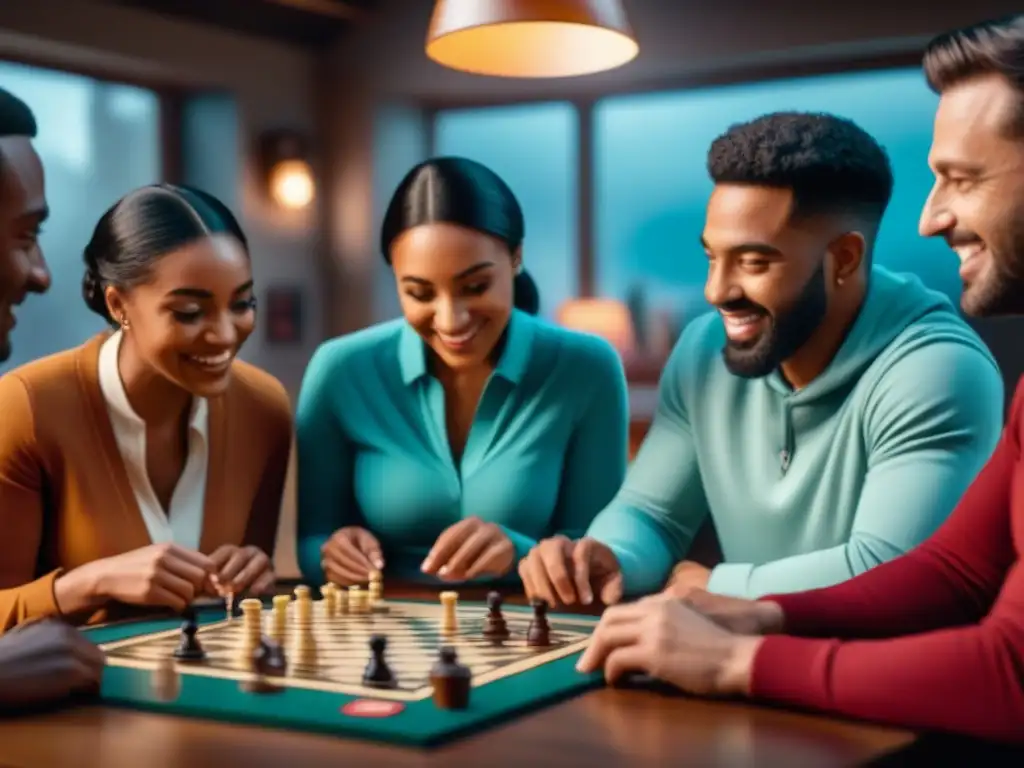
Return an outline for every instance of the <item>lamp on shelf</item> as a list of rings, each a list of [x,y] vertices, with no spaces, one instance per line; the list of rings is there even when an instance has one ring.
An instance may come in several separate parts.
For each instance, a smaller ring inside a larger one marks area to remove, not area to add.
[[[308,142],[299,134],[286,130],[277,130],[264,133],[259,140],[258,152],[262,180],[268,197],[279,207],[292,210],[304,209],[314,198],[316,192],[312,169],[309,160]]]
[[[617,300],[605,298],[578,298],[566,302],[558,310],[556,319],[559,324],[568,328],[596,335],[611,343],[623,357],[633,356],[636,350],[636,336],[632,317],[626,304]]]
[[[620,0],[436,0],[424,49],[430,59],[449,68],[480,75],[520,78],[551,78],[579,76],[617,68],[633,60],[638,54],[639,48]]]

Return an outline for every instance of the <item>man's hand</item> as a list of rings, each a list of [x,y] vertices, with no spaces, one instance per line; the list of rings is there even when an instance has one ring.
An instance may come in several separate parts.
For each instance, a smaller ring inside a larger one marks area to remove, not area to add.
[[[7,708],[21,708],[60,700],[75,693],[86,692],[98,689],[105,662],[104,654],[74,628],[62,622],[50,620],[16,627],[0,637],[0,706]]]
[[[606,610],[592,638],[591,644],[580,659],[577,670],[587,673],[602,669],[609,683],[614,683],[627,673],[635,672],[644,673],[693,694],[712,696],[741,695],[748,693],[754,657],[762,639],[736,635],[721,628],[678,599],[664,594]]]
[[[446,581],[466,581],[481,577],[497,578],[505,575],[512,569],[515,559],[515,546],[500,526],[471,517],[454,524],[440,534],[421,566],[424,573],[435,575]]]
[[[621,600],[623,591],[621,569],[613,552],[605,545],[591,538],[584,538],[574,542],[563,536],[555,536],[538,543],[519,564],[518,570],[528,597],[544,599],[550,606],[582,604],[587,605],[592,603],[596,594],[604,605],[611,605]]]
[[[782,632],[784,618],[781,606],[776,602],[750,600],[713,594],[702,590],[691,590],[682,598],[683,602],[725,629],[739,634],[754,635],[774,634]]]
[[[276,580],[273,565],[268,555],[255,546],[238,547],[233,545],[222,545],[210,557],[217,570],[211,577],[212,584],[220,595],[235,594],[263,595],[271,592]]]
[[[694,561],[683,561],[675,566],[664,590],[668,594],[677,597],[684,597],[692,590],[706,590],[710,579],[711,570]]]

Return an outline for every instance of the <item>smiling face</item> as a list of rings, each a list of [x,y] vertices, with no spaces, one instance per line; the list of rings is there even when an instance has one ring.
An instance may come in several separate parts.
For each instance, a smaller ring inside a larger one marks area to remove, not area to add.
[[[946,90],[941,97],[934,125],[934,134],[929,163],[937,179],[920,218],[921,235],[943,237],[961,260],[960,275],[963,283],[962,308],[968,315],[981,316],[1024,313],[1024,136],[1020,132],[1021,95],[1001,76],[987,75],[967,80]]]
[[[9,335],[15,324],[14,307],[22,302],[29,293],[44,293],[50,286],[51,278],[39,246],[40,227],[48,215],[42,165],[30,139],[23,137],[2,137],[0,141],[0,152],[4,156],[0,170],[0,274],[0,361],[7,359],[11,351]]]
[[[508,324],[513,307],[513,286],[515,269],[519,261],[518,255],[512,256],[504,243],[480,232],[445,223],[432,223],[411,228],[394,240],[391,250],[391,261],[405,318],[442,362],[452,369],[461,370],[486,364]]]
[[[796,224],[791,216],[793,198],[791,190],[751,185],[717,184],[709,201],[702,241],[710,263],[704,296],[722,315],[727,338],[724,356],[729,371],[744,377],[762,377],[772,372],[809,340],[827,315],[828,303],[824,257],[829,247],[829,230],[811,221]]]
[[[124,291],[112,286],[106,289],[107,304],[113,317],[120,322],[127,319],[129,326],[126,332],[144,363],[168,380],[195,396],[210,397],[222,393],[229,383],[231,363],[255,327],[255,308],[250,260],[240,243],[232,237],[218,234],[189,244],[159,258],[146,282]]]

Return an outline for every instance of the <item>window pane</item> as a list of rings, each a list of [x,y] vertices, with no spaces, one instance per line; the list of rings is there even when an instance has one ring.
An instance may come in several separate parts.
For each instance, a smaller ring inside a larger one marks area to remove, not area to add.
[[[818,77],[720,88],[609,99],[599,105],[595,115],[596,251],[597,286],[600,294],[624,298],[631,289],[642,288],[649,305],[681,312],[683,322],[708,309],[702,295],[707,266],[699,243],[707,199],[713,187],[706,172],[706,154],[712,140],[732,124],[781,110],[824,111],[851,119],[879,140],[891,157],[896,181],[893,198],[880,231],[875,260],[890,269],[916,273],[929,285],[950,295],[958,304],[960,288],[955,258],[941,242],[921,238],[916,231],[921,209],[933,183],[927,161],[937,97],[927,88],[919,68]]]
[[[438,114],[435,126],[435,149],[437,155],[460,155],[485,164],[502,177],[515,193],[524,212],[526,231],[523,253],[524,265],[539,287],[542,315],[553,317],[559,305],[577,292],[577,217],[578,117],[574,107],[568,104],[557,103],[446,112]]]
[[[18,324],[13,333],[13,354],[0,371],[79,344],[104,327],[103,321],[86,307],[81,295],[82,253],[101,214],[122,195],[133,188],[161,180],[161,162],[158,97],[145,89],[96,81],[86,77],[0,61],[0,83],[32,107],[40,129],[35,144],[44,164],[51,216],[40,239],[53,277],[52,290],[45,296],[31,296],[17,310]]]

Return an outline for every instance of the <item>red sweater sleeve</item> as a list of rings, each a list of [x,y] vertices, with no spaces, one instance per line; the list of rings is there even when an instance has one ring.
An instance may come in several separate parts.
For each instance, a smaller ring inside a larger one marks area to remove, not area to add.
[[[1018,672],[1024,667],[1024,570],[1013,542],[1014,488],[1017,484],[1018,528],[1024,536],[1024,472],[1021,467],[1019,440],[1024,387],[1018,386],[1009,422],[995,452],[946,523],[930,539],[911,552],[835,587],[769,598],[782,606],[789,635],[766,637],[755,659],[752,687],[754,697],[912,728],[955,732],[973,736],[1024,743],[1024,680]]]

